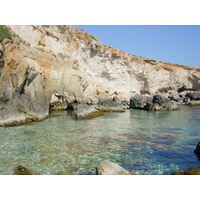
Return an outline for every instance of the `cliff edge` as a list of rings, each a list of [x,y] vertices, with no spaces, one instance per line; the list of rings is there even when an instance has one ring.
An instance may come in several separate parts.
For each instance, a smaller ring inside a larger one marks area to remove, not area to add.
[[[169,63],[165,63],[151,59],[128,54],[112,47],[101,44],[95,36],[86,33],[71,26],[33,26],[5,26],[11,34],[11,37],[3,39],[0,44],[0,126],[17,125],[32,121],[37,121],[45,119],[49,113],[49,105],[53,98],[56,91],[67,94],[72,97],[85,99],[112,98],[115,96],[122,100],[130,100],[130,97],[137,93],[146,94],[152,94],[173,91],[196,90],[200,89],[200,70],[193,67]]]

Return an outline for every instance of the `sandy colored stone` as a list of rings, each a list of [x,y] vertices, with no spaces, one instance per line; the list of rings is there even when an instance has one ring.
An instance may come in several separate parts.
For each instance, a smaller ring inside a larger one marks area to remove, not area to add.
[[[93,98],[112,98],[116,96],[121,100],[130,100],[130,97],[137,93],[155,94],[157,92],[168,92],[170,89],[176,91],[181,88],[194,90],[200,88],[200,71],[192,67],[174,64],[160,62],[155,60],[128,54],[112,47],[101,44],[95,36],[86,33],[71,26],[33,26],[29,25],[25,26],[7,26],[12,33],[12,38],[2,42],[1,47],[1,56],[0,81],[0,126],[15,125],[22,124],[31,121],[43,120],[49,115],[49,106],[52,95],[55,90],[67,93],[74,98],[82,98],[86,99]]]

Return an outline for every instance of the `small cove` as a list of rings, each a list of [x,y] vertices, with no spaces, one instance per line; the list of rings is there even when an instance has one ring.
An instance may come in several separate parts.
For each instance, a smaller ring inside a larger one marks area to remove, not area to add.
[[[193,152],[197,144],[200,140],[200,107],[181,106],[181,111],[151,112],[139,110],[128,110],[124,113],[106,113],[98,118],[87,120],[73,120],[71,116],[71,111],[57,111],[50,113],[50,117],[44,121],[31,123],[26,125],[14,127],[0,127],[0,174],[13,174],[14,170],[17,165],[22,165],[40,174],[52,175],[55,174],[95,174],[95,166],[102,160],[107,159],[120,165],[131,172],[138,174],[152,175],[157,174],[170,174],[180,169],[187,170],[192,167],[200,167],[200,162],[197,157]]]

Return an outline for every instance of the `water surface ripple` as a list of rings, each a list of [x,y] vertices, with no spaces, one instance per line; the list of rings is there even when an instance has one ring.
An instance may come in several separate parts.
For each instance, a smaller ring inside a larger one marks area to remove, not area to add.
[[[181,111],[155,112],[151,112],[139,110],[128,110],[124,113],[105,113],[105,115],[91,120],[72,120],[70,111],[56,112],[52,112],[49,118],[42,122],[38,122],[16,127],[0,127],[0,174],[13,174],[17,165],[22,165],[40,174],[95,174],[95,166],[104,159],[108,159],[137,174],[170,174],[179,169],[187,170],[191,167],[200,167],[200,162],[197,157],[193,152],[197,144],[200,140],[200,107],[181,106]]]

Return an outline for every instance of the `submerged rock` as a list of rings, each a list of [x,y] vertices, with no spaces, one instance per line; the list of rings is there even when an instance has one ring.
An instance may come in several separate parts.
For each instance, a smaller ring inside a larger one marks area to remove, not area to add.
[[[200,175],[200,169],[198,168],[193,167],[191,168],[187,171],[179,170],[173,173],[172,175]]]
[[[18,167],[17,165],[16,171],[15,169],[14,175],[37,175],[37,174],[33,172],[34,171],[28,169],[23,166],[19,165]]]
[[[36,132],[34,131],[25,131],[20,134],[23,135],[31,136],[31,137],[36,135]]]
[[[135,174],[131,173],[122,167],[117,164],[112,162],[108,160],[104,160],[99,163],[99,164],[96,168],[96,174],[99,175],[133,175]]]

